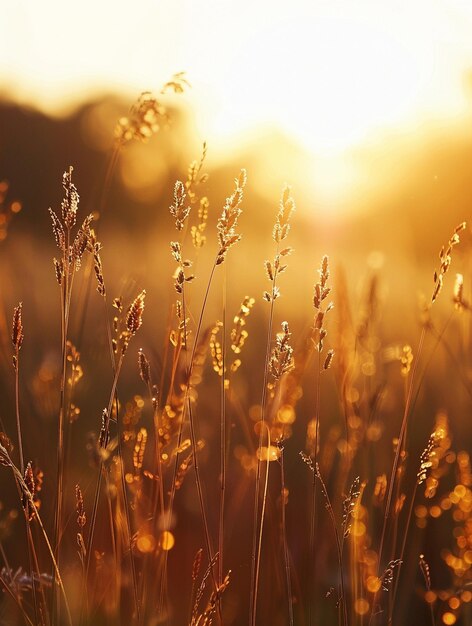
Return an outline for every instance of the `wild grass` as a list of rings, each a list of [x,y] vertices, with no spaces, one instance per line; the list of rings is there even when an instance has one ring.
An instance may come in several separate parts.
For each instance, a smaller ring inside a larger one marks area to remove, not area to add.
[[[134,291],[110,295],[106,260],[121,251],[110,249],[103,259],[101,214],[112,211],[107,201],[122,151],[130,142],[147,140],[169,121],[164,98],[169,89],[180,94],[187,82],[180,73],[164,87],[158,99],[146,92],[118,124],[95,212],[80,218],[79,192],[67,163],[62,181],[64,196],[59,212],[51,208],[52,233],[59,251],[50,271],[59,288],[60,325],[54,349],[60,356],[54,441],[43,451],[30,438],[33,411],[21,412],[27,381],[21,378],[24,354],[34,350],[33,339],[42,329],[31,327],[33,299],[28,286],[20,283],[21,301],[12,311],[11,349],[13,406],[1,415],[0,460],[5,497],[0,514],[1,604],[0,623],[50,626],[116,624],[167,626],[335,624],[353,626],[406,623],[408,612],[415,611],[417,624],[466,624],[472,615],[472,476],[469,441],[453,443],[454,417],[424,401],[428,377],[441,351],[446,356],[452,381],[471,399],[472,391],[465,360],[448,342],[450,324],[471,314],[463,273],[449,286],[448,273],[458,248],[460,264],[470,255],[470,236],[465,222],[456,227],[440,253],[431,296],[418,313],[417,349],[404,342],[384,346],[378,319],[378,276],[373,276],[363,302],[352,304],[345,272],[332,268],[328,241],[313,246],[313,257],[299,260],[288,240],[296,230],[294,193],[287,184],[282,190],[274,226],[265,239],[274,246],[273,257],[252,271],[265,273],[270,287],[258,296],[250,292],[253,283],[241,271],[240,240],[251,227],[251,208],[245,199],[252,175],[240,169],[221,208],[211,206],[211,180],[206,172],[207,145],[169,190],[168,232],[161,241],[175,267],[165,283],[135,286]],[[313,293],[298,296],[313,306],[310,319],[295,331],[284,309],[283,284],[300,271],[313,273]],[[86,364],[99,357],[84,351],[86,333],[92,333],[88,310],[92,309],[105,365],[99,383],[107,403],[87,397],[87,415],[80,411]],[[151,308],[147,294],[173,292],[171,308]],[[398,418],[391,424],[383,403],[388,392],[394,399]],[[157,328],[165,343],[153,342],[142,328]],[[86,422],[87,440],[77,438],[76,421]],[[445,397],[453,383],[443,379]],[[241,302],[233,317],[229,307]],[[76,289],[80,271],[83,289]]]

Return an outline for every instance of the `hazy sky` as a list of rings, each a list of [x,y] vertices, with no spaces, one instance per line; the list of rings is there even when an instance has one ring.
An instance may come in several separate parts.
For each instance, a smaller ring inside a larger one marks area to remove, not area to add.
[[[295,136],[316,153],[338,151],[363,140],[365,136],[379,128],[433,118],[454,119],[465,110],[471,82],[466,76],[472,65],[472,2],[468,0],[408,0],[404,2],[383,0],[306,1],[224,0],[82,0],[76,3],[53,0],[16,0],[3,4],[0,28],[0,88],[16,99],[56,112],[93,92],[113,88],[132,97],[143,90],[156,90],[173,72],[186,70],[193,87],[190,97],[199,128],[205,136],[227,137],[259,124],[276,125]]]

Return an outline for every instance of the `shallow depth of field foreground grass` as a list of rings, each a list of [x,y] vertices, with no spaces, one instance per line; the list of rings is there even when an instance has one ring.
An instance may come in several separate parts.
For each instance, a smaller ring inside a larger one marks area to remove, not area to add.
[[[130,162],[133,146],[171,132],[165,94],[186,90],[185,76],[179,73],[155,96],[143,93],[126,117],[117,120],[114,143],[105,168],[89,184],[86,203],[79,201],[81,172],[65,161],[50,192],[51,207],[34,207],[34,227],[15,228],[28,210],[4,182],[0,189],[1,301],[0,526],[0,624],[181,626],[238,625],[352,626],[470,624],[472,620],[472,470],[470,451],[472,394],[471,325],[471,237],[468,222],[451,223],[445,211],[437,257],[422,258],[424,247],[418,242],[418,268],[403,262],[393,270],[402,297],[389,300],[382,271],[383,250],[364,250],[362,239],[350,243],[366,261],[361,277],[355,264],[337,259],[329,240],[298,219],[297,190],[288,184],[265,192],[273,198],[273,210],[262,230],[251,168],[242,162],[226,180],[225,194],[214,193],[208,162],[212,146],[202,145],[192,164],[178,163],[179,174],[162,193],[167,202],[155,208],[160,223],[123,231],[114,184],[124,157]],[[62,201],[54,202],[62,185]]]

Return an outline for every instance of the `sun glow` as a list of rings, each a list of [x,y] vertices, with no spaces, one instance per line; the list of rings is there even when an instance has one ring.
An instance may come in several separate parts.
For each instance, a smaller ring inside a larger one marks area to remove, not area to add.
[[[210,0],[206,2],[138,0],[132,13],[118,2],[84,0],[74,16],[73,29],[78,41],[70,41],[70,25],[64,23],[63,4],[55,0],[39,3],[12,2],[0,27],[0,53],[4,62],[0,78],[4,91],[27,103],[56,112],[91,94],[115,89],[131,96],[142,90],[155,90],[175,71],[186,70],[194,88],[190,97],[199,132],[214,145],[229,143],[260,126],[277,127],[293,137],[316,156],[331,156],[363,142],[379,131],[434,118],[456,118],[469,106],[463,77],[472,65],[472,9],[470,4],[454,0],[395,2],[294,0],[290,3],[264,0],[258,1]]]
[[[323,19],[315,25],[291,24],[261,33],[259,38],[244,50],[242,58],[228,74],[225,94],[233,93],[234,107],[223,106],[215,122],[214,132],[232,134],[235,128],[244,128],[251,115],[262,123],[278,125],[294,135],[307,147],[317,153],[337,152],[364,139],[372,130],[397,123],[414,112],[422,93],[423,84],[428,80],[428,66],[422,49],[416,55],[387,33],[361,24],[344,20]],[[261,51],[271,51],[269,64]],[[259,67],[248,72],[251,64]],[[237,86],[231,90],[231,82]]]

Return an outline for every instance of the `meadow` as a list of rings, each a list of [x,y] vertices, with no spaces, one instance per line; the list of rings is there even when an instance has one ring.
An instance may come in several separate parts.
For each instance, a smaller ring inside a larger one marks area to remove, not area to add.
[[[0,624],[181,626],[238,625],[355,626],[469,624],[472,620],[472,469],[470,455],[472,381],[470,300],[471,236],[466,214],[457,222],[444,210],[432,235],[424,223],[415,248],[419,263],[402,259],[401,236],[392,230],[389,248],[400,250],[390,266],[394,297],[387,297],[383,272],[385,251],[369,249],[355,230],[343,256],[329,238],[330,225],[318,231],[297,220],[300,204],[290,181],[265,193],[272,198],[271,213],[259,211],[251,163],[219,169],[217,186],[210,166],[211,147],[201,143],[189,163],[177,158],[166,171],[154,215],[120,212],[116,177],[146,176],[134,150],[153,143],[165,161],[160,141],[185,142],[186,130],[173,139],[173,109],[165,103],[188,88],[184,74],[178,74],[156,95],[145,93],[115,121],[105,157],[88,167],[86,201],[81,200],[85,172],[68,161],[58,165],[55,185],[37,190],[48,203],[33,202],[42,172],[27,185],[27,203],[7,181],[0,185],[1,306],[0,537]],[[145,167],[165,167],[150,158]],[[34,216],[20,222],[34,204]]]

